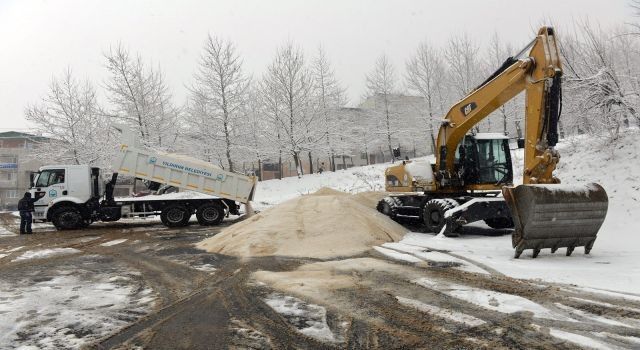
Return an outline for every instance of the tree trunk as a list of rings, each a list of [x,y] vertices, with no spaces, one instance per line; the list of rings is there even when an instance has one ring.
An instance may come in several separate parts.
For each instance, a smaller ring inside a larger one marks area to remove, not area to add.
[[[282,160],[282,156],[280,151],[279,160],[279,172],[278,177],[281,181],[282,179],[283,165]]]
[[[312,155],[311,151],[308,152],[309,166],[309,174],[313,174],[314,172],[313,162]]]
[[[293,152],[294,164],[296,169],[297,175],[300,178],[302,174],[300,162],[299,156],[298,152]]]
[[[260,158],[258,158],[258,179],[259,181],[263,181],[263,174],[262,167],[262,163]]]
[[[347,169],[346,164],[346,157],[343,153],[342,157],[343,169],[345,170]]]
[[[520,126],[520,121],[515,121],[515,126],[518,137],[518,138],[522,138],[523,137],[522,132],[522,130]]]

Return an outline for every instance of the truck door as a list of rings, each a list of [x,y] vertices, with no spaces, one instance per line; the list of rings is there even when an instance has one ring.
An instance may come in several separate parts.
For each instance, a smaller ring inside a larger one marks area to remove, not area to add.
[[[35,194],[45,193],[43,197],[35,203],[35,219],[44,219],[44,212],[49,203],[56,198],[67,195],[65,169],[48,169],[41,171],[40,176],[38,176],[34,185]]]

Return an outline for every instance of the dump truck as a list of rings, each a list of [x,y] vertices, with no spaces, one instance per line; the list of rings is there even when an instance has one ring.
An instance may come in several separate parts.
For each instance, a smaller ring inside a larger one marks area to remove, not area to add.
[[[405,163],[388,168],[385,173],[386,190],[395,193],[381,200],[377,207],[379,211],[397,220],[412,218],[422,223],[426,230],[448,236],[456,236],[463,225],[480,221],[495,229],[514,228],[512,239],[516,259],[526,249],[532,249],[534,258],[546,247],[553,252],[564,247],[568,256],[577,247],[583,247],[586,254],[590,252],[607,214],[608,198],[605,190],[596,183],[584,185],[565,185],[553,174],[560,159],[560,154],[555,148],[559,138],[558,125],[562,107],[562,66],[554,29],[550,27],[542,27],[532,41],[519,53],[507,59],[498,70],[462,99],[453,105],[441,122],[437,139],[434,164]],[[474,133],[473,128],[494,111],[521,92],[525,92],[525,137],[518,143],[524,150],[523,185],[514,186],[509,141],[507,135],[491,133]]]
[[[123,218],[159,216],[163,224],[169,227],[187,226],[194,212],[200,225],[216,225],[231,214],[240,215],[240,204],[248,206],[254,195],[258,178],[224,170],[212,164],[192,157],[153,150],[142,146],[133,132],[125,127],[117,127],[122,133],[122,143],[112,165],[113,172],[107,182],[103,179],[106,174],[104,170],[86,165],[49,165],[41,167],[33,176],[30,191],[34,198],[41,197],[35,204],[34,220],[52,222],[57,229],[66,230],[85,227],[96,221],[111,222]],[[114,197],[114,191],[119,175],[128,175],[144,181],[157,193],[139,197]],[[161,193],[169,187],[179,189],[179,193]]]

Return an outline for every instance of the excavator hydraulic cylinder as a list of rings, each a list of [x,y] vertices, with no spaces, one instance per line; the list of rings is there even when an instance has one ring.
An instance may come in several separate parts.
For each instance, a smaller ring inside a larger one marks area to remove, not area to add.
[[[559,184],[539,185],[524,185],[503,188],[503,195],[511,213],[515,227],[512,239],[513,246],[516,250],[514,257],[518,258],[525,249],[533,249],[533,258],[537,256],[541,249],[550,248],[553,254],[558,248],[567,247],[566,256],[570,255],[576,247],[584,247],[586,255],[590,252],[596,239],[597,234],[606,217],[608,206],[608,197],[604,189],[598,184],[593,183],[585,185],[563,185]]]

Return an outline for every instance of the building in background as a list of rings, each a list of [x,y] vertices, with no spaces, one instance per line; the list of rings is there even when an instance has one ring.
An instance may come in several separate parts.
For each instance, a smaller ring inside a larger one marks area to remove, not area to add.
[[[30,174],[38,169],[42,164],[41,162],[32,158],[30,154],[37,143],[46,140],[46,138],[26,133],[12,131],[0,133],[0,210],[15,210],[17,206],[18,201],[29,187],[30,183]]]

